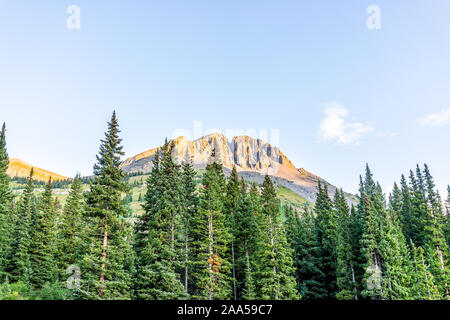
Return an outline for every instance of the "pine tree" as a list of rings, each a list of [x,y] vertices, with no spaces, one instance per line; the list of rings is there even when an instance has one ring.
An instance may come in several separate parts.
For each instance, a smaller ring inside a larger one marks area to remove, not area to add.
[[[354,265],[355,280],[357,287],[358,297],[362,297],[362,293],[365,289],[365,284],[364,279],[367,266],[367,259],[363,241],[363,237],[367,221],[370,203],[369,199],[372,197],[375,191],[375,183],[373,180],[373,176],[367,163],[366,166],[364,179],[360,175],[358,202],[357,209],[353,212],[351,221],[352,247],[352,253]]]
[[[255,257],[257,234],[258,233],[257,218],[260,213],[258,205],[258,196],[256,187],[252,186],[251,190],[247,193],[247,187],[243,177],[240,182],[238,197],[235,211],[233,236],[235,241],[235,270],[237,289],[237,299],[256,299],[256,291],[254,275],[255,271]]]
[[[426,189],[427,199],[430,208],[431,208],[433,216],[434,216],[439,219],[443,218],[442,217],[442,209],[440,200],[437,192],[435,189],[435,184],[429,168],[427,164],[424,164],[424,172]]]
[[[242,299],[247,300],[255,300],[257,296],[256,295],[256,289],[253,277],[254,272],[251,266],[250,260],[248,256],[246,258],[246,265],[245,274],[244,285],[242,291]]]
[[[137,259],[137,272],[135,288],[138,299],[157,300],[173,300],[187,297],[177,271],[180,261],[179,243],[177,235],[180,230],[178,221],[181,217],[183,196],[180,186],[180,176],[179,167],[173,161],[172,157],[173,143],[166,142],[161,151],[161,163],[158,157],[154,164],[155,165],[147,182],[147,190],[144,207],[145,213],[140,220],[140,233],[139,253]]]
[[[359,218],[362,223],[362,232],[360,240],[361,256],[363,262],[362,266],[364,271],[364,275],[361,281],[361,296],[372,299],[408,299],[410,296],[411,276],[412,272],[408,249],[405,239],[401,230],[400,223],[394,210],[387,211],[386,204],[381,188],[378,183],[374,183],[370,169],[366,166],[366,178],[361,187],[360,196],[365,203],[359,207],[364,211],[359,212]],[[367,185],[374,186],[367,189]]]
[[[194,218],[194,228],[196,243],[195,272],[196,283],[200,290],[196,298],[205,299],[229,299],[232,295],[231,263],[227,258],[231,236],[228,230],[224,207],[226,188],[226,182],[223,173],[222,165],[213,160],[207,166],[202,181],[202,187],[200,193],[200,200],[199,209]],[[211,158],[215,159],[214,149]]]
[[[296,287],[299,292],[301,291],[300,284],[302,280],[299,276],[298,270],[299,270],[302,257],[300,249],[301,237],[305,236],[301,234],[300,225],[300,220],[298,214],[292,206],[288,205],[289,206],[284,207],[284,213],[286,221],[285,223],[286,229],[286,234],[287,240],[290,246],[293,251],[293,265],[296,271],[295,274],[297,286]]]
[[[380,238],[379,232],[380,228],[380,223],[378,213],[370,200],[365,195],[364,199],[365,203],[363,215],[364,215],[364,219],[363,232],[361,240],[361,255],[366,259],[365,268],[365,272],[363,280],[363,288],[362,295],[374,299],[380,298],[382,296],[380,282],[381,266],[381,257],[379,251],[378,242]],[[364,285],[365,282],[368,285]]]
[[[184,248],[184,288],[186,293],[191,294],[195,291],[196,284],[191,276],[194,267],[193,260],[196,254],[193,244],[195,242],[193,229],[194,225],[194,216],[198,209],[199,201],[196,189],[195,176],[195,171],[192,164],[192,160],[187,149],[187,153],[182,166],[181,179],[181,184],[183,200],[183,212],[182,216],[183,220]]]
[[[36,215],[36,205],[34,195],[33,169],[31,169],[26,185],[16,210],[14,221],[15,225],[13,231],[9,262],[8,271],[11,276],[11,280],[16,281],[21,281],[27,284],[30,282],[32,273],[30,255],[31,234],[32,222],[32,217]]]
[[[394,182],[394,184],[392,192],[389,196],[389,207],[396,212],[399,213],[402,211],[402,203],[403,199],[402,196],[402,192],[398,186],[396,182]]]
[[[238,247],[240,259],[237,260],[237,274],[239,279],[241,279],[243,274],[243,281],[239,281],[239,297],[245,300],[255,300],[257,297],[256,286],[254,276],[256,268],[254,264],[256,247],[256,235],[258,231],[256,218],[259,213],[257,203],[257,190],[255,186],[252,187],[249,193],[247,193],[247,188],[243,177],[241,181],[241,186],[236,217],[236,225],[237,235],[236,237],[237,243],[242,244]],[[245,264],[245,269],[243,270]]]
[[[394,211],[398,212],[400,223],[401,221],[402,229],[404,234],[407,239],[412,241],[417,240],[414,235],[412,211],[412,206],[411,191],[404,175],[402,175],[400,180],[401,190],[401,205],[399,209]]]
[[[4,280],[7,276],[6,272],[8,255],[11,243],[11,233],[10,233],[12,226],[10,219],[10,204],[12,200],[12,195],[9,184],[10,179],[6,172],[9,164],[9,159],[6,148],[6,128],[4,122],[0,134],[0,282]]]
[[[426,164],[424,170],[427,192],[426,206],[427,210],[423,219],[424,227],[424,248],[426,256],[440,293],[442,297],[449,297],[449,269],[448,265],[449,253],[449,248],[445,237],[444,224],[444,218],[442,211],[441,202],[435,190],[435,185],[429,169]]]
[[[420,174],[418,179],[414,174],[412,170],[410,170],[409,181],[410,179],[411,205],[411,238],[416,245],[420,246],[424,246],[425,242],[425,225],[427,224],[428,216],[428,211],[426,198],[425,191],[423,184],[423,180]],[[421,170],[418,170],[418,175]]]
[[[149,222],[157,208],[153,204],[157,203],[159,197],[161,197],[161,191],[158,185],[160,178],[160,149],[155,154],[152,163],[152,170],[146,181],[146,192],[144,196],[144,203],[142,206],[144,210],[144,213],[136,219],[134,226],[134,250],[136,253],[137,261],[142,254],[142,252],[146,247],[148,242],[149,226]],[[137,262],[137,269],[139,269],[139,262]]]
[[[338,219],[337,214],[328,195],[327,187],[322,188],[319,180],[318,187],[319,191],[317,197],[315,205],[316,219],[318,235],[318,239],[320,248],[320,260],[319,265],[323,274],[325,275],[324,280],[325,288],[327,292],[324,298],[327,299],[335,299],[337,292],[337,264],[336,241],[338,234]]]
[[[412,298],[412,294],[411,290],[413,279],[413,266],[410,260],[409,251],[406,240],[403,234],[395,211],[392,210],[387,212],[382,225],[382,233],[379,246],[383,264],[382,270],[383,272],[382,277],[384,297],[393,300],[407,300]]]
[[[441,297],[435,283],[433,276],[429,270],[429,267],[426,263],[424,255],[424,250],[420,247],[416,247],[413,242],[411,242],[412,256],[413,265],[415,274],[413,281],[413,294],[415,295],[414,299],[427,300],[439,300]]]
[[[336,250],[336,266],[337,264],[336,275],[337,279],[336,282],[338,291],[335,298],[342,299],[357,299],[357,290],[353,264],[351,230],[352,223],[349,208],[344,193],[342,190],[336,190],[334,202],[334,207],[337,213],[337,227]]]
[[[62,277],[66,277],[66,270],[71,265],[79,265],[82,257],[82,237],[83,223],[82,219],[83,215],[83,210],[85,205],[83,195],[83,188],[82,181],[79,175],[77,175],[71,184],[69,194],[65,204],[57,237],[57,258],[59,270]]]
[[[446,211],[445,228],[445,232],[447,243],[447,244],[450,248],[450,186],[447,186],[447,192],[448,194],[446,202]]]
[[[237,278],[236,269],[237,268],[236,264],[240,257],[236,255],[236,240],[237,236],[236,229],[236,214],[240,193],[240,184],[238,175],[237,170],[235,166],[233,166],[227,185],[226,203],[225,204],[226,221],[227,227],[231,236],[230,249],[231,257],[230,257],[232,272],[233,294],[233,299],[237,301],[237,282],[242,280]]]
[[[303,299],[312,300],[323,299],[326,294],[326,289],[323,280],[325,276],[322,271],[319,264],[320,258],[320,248],[318,238],[317,225],[315,221],[314,212],[305,206],[298,220],[298,235],[296,240],[295,238],[295,253],[294,258],[296,269],[296,275],[299,293]]]
[[[53,283],[56,279],[56,273],[54,256],[54,252],[56,236],[55,232],[56,214],[52,192],[52,183],[50,178],[39,200],[38,208],[31,233],[30,257],[32,272],[31,282],[35,288],[42,288],[47,283]]]
[[[298,293],[296,289],[295,270],[293,266],[293,253],[287,241],[285,230],[281,220],[281,214],[280,205],[277,198],[275,187],[267,174],[264,180],[261,197],[261,201],[262,207],[259,219],[259,236],[256,255],[257,266],[256,277],[256,284],[259,298],[264,299],[295,299],[299,298]]]
[[[128,190],[128,186],[124,181],[124,174],[120,167],[123,154],[116,113],[114,112],[108,126],[108,130],[105,134],[105,138],[101,141],[100,150],[97,156],[97,162],[94,166],[94,177],[90,183],[90,189],[86,195],[86,219],[88,223],[85,234],[86,248],[87,252],[83,259],[81,271],[83,275],[81,292],[83,297],[94,299],[131,299],[131,274],[133,270],[133,252],[130,245],[131,235],[129,223],[123,218],[127,213],[122,197]]]

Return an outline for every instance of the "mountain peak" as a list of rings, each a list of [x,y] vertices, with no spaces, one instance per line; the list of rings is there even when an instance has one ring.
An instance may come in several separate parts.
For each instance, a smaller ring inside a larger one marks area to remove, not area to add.
[[[222,164],[228,168],[237,167],[238,171],[255,171],[262,172],[269,169],[272,174],[281,166],[284,166],[295,171],[297,170],[290,160],[276,147],[259,139],[256,139],[245,135],[233,137],[230,142],[222,133],[212,133],[191,141],[182,136],[171,140],[174,144],[174,157],[178,162],[182,162],[187,151],[193,158],[194,164],[199,165],[207,163],[213,149],[220,155]],[[127,159],[126,159],[123,165],[123,170],[127,172],[142,171],[146,172],[151,170],[151,161],[158,148],[154,148]]]
[[[212,133],[191,141],[183,136],[173,139],[174,147],[172,156],[177,163],[182,163],[187,159],[187,155],[192,159],[194,167],[198,169],[204,169],[209,162],[213,149],[216,151],[215,156],[229,172],[234,165],[241,176],[250,181],[262,183],[265,174],[272,176],[276,183],[285,187],[295,192],[311,202],[315,201],[317,190],[317,184],[319,180],[330,186],[329,191],[332,197],[336,189],[320,177],[309,172],[303,168],[296,168],[290,160],[279,148],[261,140],[245,135],[235,136],[229,140],[221,133]],[[152,160],[159,148],[154,148],[124,160],[122,170],[127,173],[150,172],[153,166]]]

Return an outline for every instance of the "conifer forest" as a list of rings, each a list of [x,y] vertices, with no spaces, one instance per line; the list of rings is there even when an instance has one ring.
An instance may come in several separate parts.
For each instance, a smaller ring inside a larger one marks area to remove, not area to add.
[[[239,177],[236,167],[225,175],[218,150],[212,150],[206,169],[198,173],[194,168],[189,155],[180,164],[172,158],[173,142],[167,140],[154,156],[152,169],[143,182],[144,192],[138,196],[141,210],[138,214],[127,207],[130,187],[129,178],[121,169],[124,154],[118,120],[115,111],[107,126],[97,154],[92,176],[88,179],[78,176],[68,181],[54,183],[65,184],[70,191],[63,205],[57,201],[51,179],[45,185],[35,180],[33,170],[23,182],[23,191],[19,193],[13,191],[13,179],[8,175],[7,130],[3,123],[0,139],[0,300],[11,300],[312,300],[447,300],[450,296],[450,186],[444,196],[439,194],[430,169],[425,163],[405,170],[391,190],[383,190],[368,165],[360,177],[358,194],[352,200],[339,188],[331,197],[328,184],[318,181],[316,202],[311,206],[293,206],[280,201],[274,180],[267,174],[262,184],[249,182]]]

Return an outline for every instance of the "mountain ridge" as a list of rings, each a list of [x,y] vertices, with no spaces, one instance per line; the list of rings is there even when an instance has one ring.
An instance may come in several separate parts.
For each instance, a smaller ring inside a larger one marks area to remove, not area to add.
[[[204,169],[210,160],[211,154],[215,149],[215,158],[229,171],[235,166],[240,176],[247,180],[255,182],[262,183],[264,175],[269,175],[277,183],[297,193],[309,201],[314,202],[316,197],[318,181],[329,187],[330,195],[334,195],[336,188],[321,177],[310,172],[303,168],[297,168],[292,162],[279,148],[261,140],[247,136],[236,136],[228,140],[222,133],[213,133],[194,140],[189,140],[183,136],[170,140],[174,145],[173,154],[174,160],[178,163],[191,159],[196,170]],[[122,169],[125,173],[150,172],[153,165],[152,160],[159,147],[148,150],[126,159],[122,165]]]
[[[51,178],[53,182],[54,181],[69,180],[69,178],[58,174],[32,165],[20,159],[16,158],[9,158],[9,165],[7,170],[7,174],[12,178],[17,177],[24,178],[28,177],[32,167],[34,172],[33,179],[46,182]]]

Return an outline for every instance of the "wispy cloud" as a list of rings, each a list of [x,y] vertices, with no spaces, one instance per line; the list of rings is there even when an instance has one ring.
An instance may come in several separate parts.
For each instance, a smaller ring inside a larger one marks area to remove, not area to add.
[[[396,132],[381,132],[376,134],[376,137],[381,138],[392,138],[398,136],[398,133]]]
[[[327,103],[324,111],[325,117],[320,124],[320,136],[322,140],[334,141],[337,143],[345,145],[356,145],[360,144],[364,136],[373,131],[373,129],[367,124],[359,122],[351,122],[347,120],[349,113],[348,109],[341,105],[335,102]]]
[[[426,127],[439,127],[444,126],[450,124],[450,107],[449,109],[445,109],[435,113],[430,114],[422,118],[417,120],[416,122],[419,126]]]

